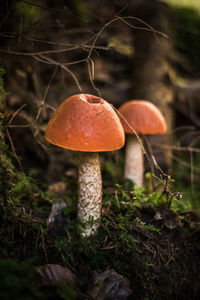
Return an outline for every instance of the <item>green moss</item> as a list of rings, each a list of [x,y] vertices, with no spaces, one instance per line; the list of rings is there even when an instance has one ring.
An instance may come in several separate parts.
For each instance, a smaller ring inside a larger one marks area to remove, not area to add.
[[[88,9],[83,0],[72,0],[74,1],[70,1],[73,9],[74,10],[77,15],[78,13],[79,19],[78,17],[77,21],[80,25],[84,25],[84,24],[89,22],[91,18],[91,17],[88,13]]]
[[[166,2],[172,5],[172,7],[182,8],[186,9],[190,9],[194,10],[199,13],[200,13],[200,4],[198,0],[163,0]]]
[[[0,279],[1,283],[0,288],[0,299],[5,300],[24,300],[39,299],[43,299],[38,287],[33,281],[31,269],[26,267],[24,264],[16,262],[15,260],[7,259],[0,259]]]
[[[174,8],[177,19],[177,25],[176,36],[174,42],[176,48],[182,56],[184,55],[187,60],[187,65],[189,62],[191,70],[190,75],[194,77],[195,73],[197,77],[199,77],[200,67],[200,60],[198,54],[200,50],[200,44],[199,40],[200,32],[200,15],[198,11],[192,8],[179,6]],[[182,77],[184,74],[184,68],[182,71]],[[184,61],[182,66],[184,66]]]
[[[77,299],[77,294],[75,290],[71,287],[65,286],[60,286],[58,290],[57,288],[57,295],[61,298],[59,299],[66,300],[73,300]]]
[[[20,1],[16,2],[15,9],[15,13],[22,18],[23,26],[29,26],[34,22],[38,21],[40,19],[41,15],[40,13],[41,11],[39,7],[37,6],[38,2],[33,0],[32,3],[26,3],[22,1]],[[34,5],[34,1],[35,3],[37,5]]]
[[[14,257],[24,261],[25,265],[39,265],[47,263],[64,264],[77,272],[84,282],[89,282],[92,270],[105,270],[112,267],[119,273],[127,277],[131,282],[131,286],[134,291],[134,297],[138,300],[143,299],[147,296],[151,299],[176,299],[182,293],[181,279],[179,273],[183,267],[181,262],[184,252],[184,261],[186,270],[191,263],[189,258],[192,254],[191,237],[196,241],[199,234],[197,228],[191,228],[188,215],[181,217],[182,227],[176,227],[170,231],[165,225],[164,221],[156,221],[154,217],[157,211],[164,215],[166,211],[163,207],[155,208],[155,202],[152,195],[152,207],[149,206],[148,193],[143,189],[133,190],[130,183],[126,182],[126,188],[118,184],[112,192],[109,190],[104,192],[103,218],[98,234],[87,238],[80,238],[73,206],[68,208],[65,214],[71,220],[66,223],[64,236],[50,237],[45,227],[45,215],[39,220],[38,215],[38,209],[42,210],[43,206],[33,210],[31,219],[27,219],[27,214],[17,215],[12,219],[7,215],[0,231],[0,237],[3,244],[2,251],[3,256]],[[45,294],[47,299],[76,299],[76,294],[73,288],[59,287],[50,291],[44,288],[39,291]],[[191,291],[193,282],[186,282],[186,287]],[[196,272],[192,264],[189,277]],[[168,214],[173,219],[178,217],[168,210]],[[170,262],[171,257],[176,257],[176,262]],[[160,288],[156,283],[159,276]],[[137,197],[141,200],[140,206]],[[195,264],[200,264],[197,260]],[[37,216],[37,220],[33,219]],[[178,251],[175,249],[183,249]]]

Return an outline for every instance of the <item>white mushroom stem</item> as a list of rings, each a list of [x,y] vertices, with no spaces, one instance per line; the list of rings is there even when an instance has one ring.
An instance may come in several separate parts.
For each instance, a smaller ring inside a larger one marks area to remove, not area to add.
[[[140,188],[143,184],[144,166],[143,157],[143,153],[142,149],[141,144],[136,135],[128,135],[127,140],[126,146],[125,161],[125,166],[124,177],[131,180]]]
[[[99,226],[101,217],[102,203],[102,182],[100,164],[98,153],[92,152],[79,152],[79,187],[78,210],[78,216],[79,220],[83,223],[88,223],[83,230],[82,236],[88,236],[96,232],[96,231]],[[90,219],[92,221],[90,224]]]

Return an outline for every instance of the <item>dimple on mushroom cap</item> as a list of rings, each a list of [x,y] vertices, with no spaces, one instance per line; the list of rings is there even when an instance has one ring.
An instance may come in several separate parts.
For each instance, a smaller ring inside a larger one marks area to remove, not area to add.
[[[119,111],[123,118],[121,117],[120,119],[125,132],[126,133],[132,134],[133,133],[132,129],[127,125],[129,124],[137,133],[148,134],[163,134],[166,132],[167,128],[166,123],[164,117],[161,112],[155,105],[148,101],[142,100],[133,100],[125,103],[120,106]],[[123,120],[125,119],[126,121]]]
[[[66,99],[58,108],[47,125],[45,136],[48,141],[55,145],[72,150],[89,152],[110,151],[120,149],[124,144],[125,139],[122,125],[117,115],[111,105],[102,98],[87,94],[77,94],[79,95],[74,95]]]

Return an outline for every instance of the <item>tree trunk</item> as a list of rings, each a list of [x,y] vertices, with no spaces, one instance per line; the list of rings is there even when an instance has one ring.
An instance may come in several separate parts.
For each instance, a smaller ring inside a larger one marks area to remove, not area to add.
[[[139,0],[135,1],[132,1],[132,15],[140,19],[157,30],[169,36],[169,39],[159,34],[154,34],[153,32],[145,30],[136,30],[134,34],[134,45],[135,53],[133,57],[133,85],[132,83],[133,90],[132,94],[134,99],[144,99],[152,102],[157,105],[164,115],[167,123],[168,131],[172,129],[174,120],[172,104],[174,97],[174,91],[172,81],[174,75],[172,67],[170,65],[171,55],[173,54],[172,33],[171,25],[173,20],[172,12],[167,4],[153,0]],[[158,146],[153,149],[153,154],[155,155],[158,162],[163,167],[167,168],[171,165],[170,150],[162,153]],[[172,136],[170,134],[163,136],[154,136],[149,138],[151,145],[162,144],[172,144]],[[149,28],[136,21],[136,26]]]

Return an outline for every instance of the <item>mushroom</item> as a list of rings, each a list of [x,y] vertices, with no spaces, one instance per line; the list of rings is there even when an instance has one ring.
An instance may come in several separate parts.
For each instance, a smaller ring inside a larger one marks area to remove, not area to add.
[[[136,134],[133,134],[134,132],[138,134],[164,134],[167,128],[166,123],[164,117],[159,109],[155,105],[148,101],[142,100],[133,100],[125,103],[120,106],[119,111],[121,115],[121,120],[125,133],[129,134],[126,145],[125,166],[124,177],[131,180],[140,188],[143,184],[144,164],[143,159],[143,150],[141,144],[141,142]]]
[[[51,143],[60,147],[76,151],[79,151],[79,186],[78,209],[78,218],[82,223],[86,223],[81,236],[88,236],[95,233],[100,223],[102,206],[102,182],[99,157],[97,152],[107,151],[111,151],[119,149],[124,145],[125,138],[123,128],[117,115],[111,105],[100,97],[87,94],[78,94],[67,98],[58,108],[47,125],[46,130],[46,139]]]

